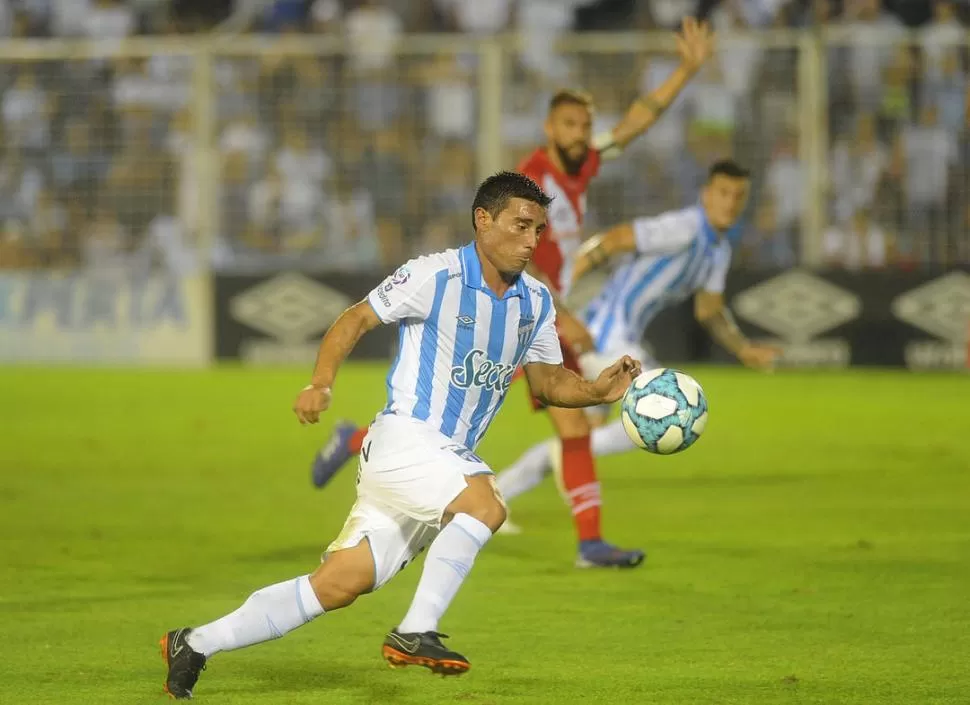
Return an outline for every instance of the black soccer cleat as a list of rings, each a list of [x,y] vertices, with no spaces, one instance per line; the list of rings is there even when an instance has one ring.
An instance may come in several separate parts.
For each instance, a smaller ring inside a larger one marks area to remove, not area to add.
[[[185,640],[192,630],[188,627],[168,632],[161,638],[160,643],[162,655],[168,667],[168,672],[164,689],[173,699],[190,699],[192,695],[192,690],[198,679],[201,671],[205,669],[206,657],[202,654],[193,650]]]
[[[394,629],[385,638],[382,648],[383,656],[391,668],[401,668],[413,665],[426,667],[433,673],[445,676],[462,674],[470,669],[470,664],[464,656],[448,649],[442,644],[441,639],[449,636],[438,632],[410,633],[401,633]]]

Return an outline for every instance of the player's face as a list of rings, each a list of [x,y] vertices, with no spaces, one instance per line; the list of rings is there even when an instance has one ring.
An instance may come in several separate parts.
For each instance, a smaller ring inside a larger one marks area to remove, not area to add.
[[[478,222],[478,239],[483,253],[500,273],[511,275],[520,274],[530,260],[546,227],[546,209],[539,204],[522,198],[512,198],[501,212],[493,218],[481,208],[475,215]]]
[[[748,179],[742,178],[733,178],[719,173],[713,177],[705,187],[702,196],[702,203],[709,222],[715,229],[723,231],[733,226],[741,215],[747,203],[750,183]]]
[[[565,103],[555,108],[546,119],[545,130],[550,146],[555,149],[568,173],[577,173],[582,166],[587,156],[592,133],[592,117],[588,107],[575,103]]]

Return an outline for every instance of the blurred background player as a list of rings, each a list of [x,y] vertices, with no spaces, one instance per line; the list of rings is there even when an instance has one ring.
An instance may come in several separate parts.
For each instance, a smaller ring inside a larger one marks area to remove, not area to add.
[[[628,354],[644,361],[644,370],[651,364],[641,345],[646,328],[662,309],[694,295],[694,315],[714,340],[751,368],[769,368],[781,351],[775,347],[753,344],[740,332],[724,303],[723,290],[731,259],[731,245],[748,198],[750,181],[748,170],[731,160],[722,160],[712,165],[698,203],[688,208],[634,220],[589,239],[580,249],[573,264],[573,281],[578,281],[589,272],[618,258],[625,258],[608,279],[600,294],[587,306],[585,319],[597,351],[585,354],[579,360],[584,374],[595,377],[609,356]],[[560,461],[559,443],[546,441],[533,447],[498,476],[498,485],[504,497],[509,501],[536,486]],[[592,453],[598,457],[635,449],[619,419],[595,429],[591,435]],[[519,530],[513,525],[504,532],[515,533]]]
[[[569,259],[581,242],[587,187],[599,169],[601,160],[618,156],[623,148],[654,124],[713,52],[714,37],[708,26],[688,16],[675,36],[680,64],[658,89],[634,102],[614,129],[592,137],[593,107],[590,97],[576,91],[561,91],[552,98],[544,129],[548,141],[520,164],[519,169],[555,198],[549,209],[549,227],[536,250],[529,272],[549,287],[554,294],[565,368],[579,372],[577,355],[594,350],[593,342],[582,321],[571,313],[559,297],[569,279]],[[602,540],[600,508],[601,499],[590,442],[590,425],[582,410],[549,407],[549,414],[561,444],[562,487],[569,500],[579,540],[577,567],[633,567],[643,562],[644,554],[641,550],[622,550]],[[348,423],[337,424],[330,438],[314,459],[312,471],[314,485],[322,488],[353,454],[359,453],[367,429]],[[532,401],[535,408],[545,408],[536,400]]]

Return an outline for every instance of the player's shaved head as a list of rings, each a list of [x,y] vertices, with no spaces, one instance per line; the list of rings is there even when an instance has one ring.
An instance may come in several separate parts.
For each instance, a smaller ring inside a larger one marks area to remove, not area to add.
[[[504,276],[515,276],[522,272],[530,260],[542,233],[546,227],[546,208],[553,200],[533,181],[521,173],[504,171],[489,177],[480,185],[473,204],[473,222],[476,233],[476,240],[483,256]]]

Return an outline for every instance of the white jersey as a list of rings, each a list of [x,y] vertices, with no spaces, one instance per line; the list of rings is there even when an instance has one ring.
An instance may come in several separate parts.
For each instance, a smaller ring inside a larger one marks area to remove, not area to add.
[[[637,219],[632,222],[637,251],[626,259],[610,277],[600,294],[591,302],[586,311],[585,318],[598,350],[603,351],[613,346],[640,342],[649,323],[663,308],[685,299],[700,290],[718,293],[723,292],[731,256],[731,247],[726,236],[719,236],[708,222],[700,206],[693,206],[686,209],[664,213],[659,216]]]
[[[468,449],[475,449],[501,405],[518,366],[533,363],[561,364],[562,356],[555,325],[555,313],[549,289],[523,272],[501,299],[489,290],[483,279],[479,258],[473,243],[461,248],[411,259],[368,294],[368,301],[384,324],[399,321],[399,351],[387,378],[388,401],[383,413],[407,416],[426,423]]]

